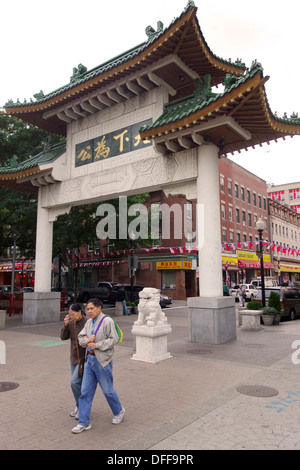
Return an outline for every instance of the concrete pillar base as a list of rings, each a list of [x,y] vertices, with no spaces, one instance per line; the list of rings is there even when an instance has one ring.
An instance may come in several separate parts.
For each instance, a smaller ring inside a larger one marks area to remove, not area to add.
[[[236,339],[236,324],[235,305],[234,298],[228,297],[197,297],[188,299],[187,303],[188,307],[189,333],[189,341],[193,343],[212,344],[222,344]]]
[[[172,357],[167,349],[167,335],[172,332],[171,326],[167,324],[162,326],[157,326],[151,327],[144,325],[139,326],[134,324],[132,329],[132,333],[136,339],[136,352],[131,359],[135,360],[145,362],[155,363]]]
[[[28,293],[24,293],[23,308],[22,322],[26,324],[30,324],[51,323],[60,321],[60,300],[61,296],[60,292],[48,292],[44,293],[30,292]]]
[[[5,329],[6,315],[6,310],[0,310],[0,330]]]

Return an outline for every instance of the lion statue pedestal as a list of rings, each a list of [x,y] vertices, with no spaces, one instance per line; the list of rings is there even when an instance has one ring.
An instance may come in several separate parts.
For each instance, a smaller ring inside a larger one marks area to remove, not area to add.
[[[160,306],[160,290],[153,288],[145,288],[139,293],[138,320],[133,324],[132,333],[136,338],[136,352],[131,359],[147,362],[155,363],[171,357],[167,350],[167,335],[172,332],[171,326],[167,323],[167,319]]]

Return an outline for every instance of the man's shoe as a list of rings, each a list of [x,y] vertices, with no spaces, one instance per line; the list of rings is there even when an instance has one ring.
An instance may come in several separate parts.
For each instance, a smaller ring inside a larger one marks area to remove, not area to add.
[[[73,410],[75,411],[70,412],[70,416],[77,419],[76,416],[78,416],[78,407],[77,407]]]
[[[112,422],[112,424],[120,424],[122,421],[124,417],[125,412],[125,408],[124,410],[123,406],[121,412],[117,415],[113,417]]]
[[[72,432],[76,434],[81,433],[83,431],[91,429],[91,424],[87,425],[82,425],[78,424],[77,426],[72,429]]]

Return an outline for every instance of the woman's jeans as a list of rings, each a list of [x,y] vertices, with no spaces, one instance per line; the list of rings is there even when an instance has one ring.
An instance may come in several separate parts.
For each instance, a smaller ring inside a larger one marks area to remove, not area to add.
[[[72,373],[71,380],[71,388],[75,399],[76,405],[76,407],[78,407],[78,403],[81,392],[82,379],[83,378],[78,376],[78,365],[75,365],[71,363],[71,375]]]
[[[81,391],[81,395],[79,399],[79,425],[90,425],[90,414],[93,400],[96,390],[98,382],[112,411],[113,415],[117,415],[122,411],[122,406],[116,392],[113,387],[112,360],[104,369],[100,364],[95,356],[88,355],[85,365]]]

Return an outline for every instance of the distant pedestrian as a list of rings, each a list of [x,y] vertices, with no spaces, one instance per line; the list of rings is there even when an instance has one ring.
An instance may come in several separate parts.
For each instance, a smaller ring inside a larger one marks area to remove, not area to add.
[[[239,299],[239,305],[242,307],[244,307],[245,303],[244,295],[245,293],[244,287],[241,285],[239,285],[239,287],[237,291],[237,292]]]
[[[112,362],[114,350],[114,346],[118,343],[119,338],[114,325],[114,321],[110,317],[106,317],[102,312],[102,303],[100,299],[93,298],[88,301],[87,306],[87,311],[89,319],[84,326],[78,337],[79,343],[83,348],[87,348],[87,360],[85,364],[81,393],[79,400],[79,424],[71,430],[75,434],[91,429],[90,414],[93,400],[96,390],[98,382],[112,411],[113,415],[112,423],[117,424],[121,423],[123,419],[125,411],[113,386]]]
[[[123,306],[123,315],[130,315],[130,312],[128,308],[127,307],[125,297],[126,299],[125,291],[121,288],[117,291],[116,301],[121,302],[122,302]]]
[[[81,391],[82,379],[78,374],[79,364],[80,361],[84,360],[85,356],[85,349],[80,346],[78,342],[78,335],[83,328],[87,320],[87,319],[83,313],[79,304],[71,305],[67,314],[64,319],[64,326],[61,330],[61,340],[70,340],[70,348],[71,374],[71,387],[75,400],[75,409],[69,415],[78,419],[78,402]]]

